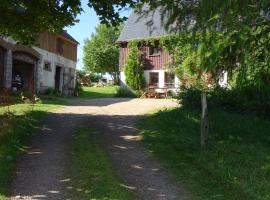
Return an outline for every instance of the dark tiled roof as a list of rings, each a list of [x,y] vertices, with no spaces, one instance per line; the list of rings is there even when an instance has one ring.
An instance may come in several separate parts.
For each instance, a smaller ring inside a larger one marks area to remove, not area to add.
[[[146,15],[140,14],[133,11],[127,21],[117,41],[118,43],[132,40],[137,39],[144,39],[148,38],[161,36],[171,34],[167,31],[166,31],[161,21],[161,9],[156,9],[155,11],[151,11]],[[147,11],[148,7],[146,4],[143,9]]]
[[[63,36],[69,40],[75,42],[77,44],[79,44],[79,42],[73,38],[70,34],[66,33],[68,32],[64,30],[61,34]]]

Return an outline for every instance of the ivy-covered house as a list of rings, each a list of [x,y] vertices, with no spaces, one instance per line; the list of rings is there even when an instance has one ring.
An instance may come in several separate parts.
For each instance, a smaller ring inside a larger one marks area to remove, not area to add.
[[[11,38],[6,38],[4,37],[0,38],[0,91],[4,88],[15,91],[20,90],[34,92],[42,92],[49,88],[55,89],[64,95],[69,95],[73,94],[75,86],[76,67],[77,59],[77,48],[78,42],[66,32],[58,34],[45,32],[47,33],[41,33],[34,46],[32,47],[26,46],[19,44]]]
[[[125,86],[125,78],[124,67],[128,57],[131,48],[129,46],[131,42],[138,41],[142,41],[151,40],[151,43],[140,45],[139,49],[140,55],[140,60],[144,67],[144,75],[146,82],[147,86],[156,86],[160,88],[166,87],[173,88],[178,88],[179,84],[179,80],[171,71],[168,67],[168,63],[170,62],[171,58],[170,54],[160,47],[159,42],[159,37],[170,35],[163,27],[161,21],[161,14],[159,9],[149,13],[147,16],[143,16],[133,11],[127,21],[117,41],[119,45],[120,49],[119,63],[121,84]]]

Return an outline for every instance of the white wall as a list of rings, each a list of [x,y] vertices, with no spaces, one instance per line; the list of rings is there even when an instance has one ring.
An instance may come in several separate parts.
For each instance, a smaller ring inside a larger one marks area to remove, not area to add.
[[[47,88],[54,88],[55,84],[55,76],[56,66],[64,67],[67,68],[71,68],[76,69],[76,62],[63,57],[53,53],[47,51],[43,49],[36,47],[32,47],[41,54],[41,75],[40,86],[41,90],[43,90]],[[51,67],[51,71],[44,70],[44,65],[46,62],[50,63]],[[61,77],[63,76],[62,71],[64,70],[61,70]],[[62,80],[60,80],[60,83],[62,83]]]

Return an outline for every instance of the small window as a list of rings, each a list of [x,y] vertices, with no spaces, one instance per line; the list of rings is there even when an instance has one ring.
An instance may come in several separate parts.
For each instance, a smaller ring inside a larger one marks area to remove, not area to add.
[[[47,62],[44,63],[44,68],[43,69],[47,71],[52,71],[51,68],[51,64]]]
[[[57,50],[57,54],[58,53],[62,55],[64,50],[63,48],[64,44],[63,40],[59,38],[57,38],[57,48],[56,46]]]
[[[149,56],[155,56],[160,55],[160,50],[159,43],[157,42],[154,43],[156,44],[149,46]]]
[[[165,72],[165,86],[168,87],[174,87],[175,83],[175,75],[171,73]]]
[[[149,81],[149,85],[152,86],[158,86],[159,80],[159,73],[157,72],[150,72],[149,75],[150,80]]]

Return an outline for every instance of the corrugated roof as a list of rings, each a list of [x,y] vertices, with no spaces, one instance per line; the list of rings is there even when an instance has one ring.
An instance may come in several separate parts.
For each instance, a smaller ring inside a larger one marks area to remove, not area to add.
[[[137,39],[144,39],[148,38],[161,36],[171,34],[167,31],[166,31],[161,21],[161,9],[156,9],[155,11],[151,11],[146,15],[140,14],[133,11],[132,12],[125,25],[117,41],[118,43],[132,40]],[[143,10],[147,10],[149,6],[145,5],[144,6]]]

